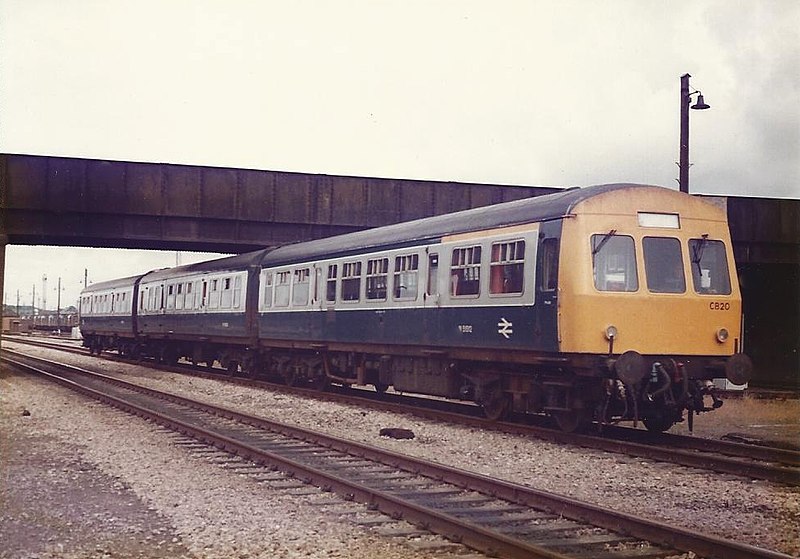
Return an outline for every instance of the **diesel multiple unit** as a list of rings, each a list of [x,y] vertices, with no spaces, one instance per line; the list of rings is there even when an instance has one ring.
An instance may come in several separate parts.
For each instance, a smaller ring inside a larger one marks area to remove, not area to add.
[[[499,418],[509,413],[548,413],[567,431],[590,421],[642,420],[649,429],[662,431],[695,414],[722,405],[711,389],[711,378],[726,377],[738,385],[748,380],[753,366],[742,350],[741,303],[725,209],[685,194],[654,186],[611,184],[578,189],[215,260],[92,285],[81,294],[81,327],[86,345],[96,352],[111,348],[123,354],[174,362],[181,358],[210,366],[217,361],[230,372],[282,378],[287,383],[324,387],[330,382],[477,401],[489,417]]]

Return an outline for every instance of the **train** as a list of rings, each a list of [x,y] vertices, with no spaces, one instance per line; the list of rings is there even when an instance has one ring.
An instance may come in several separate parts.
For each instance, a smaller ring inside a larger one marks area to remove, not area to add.
[[[93,354],[110,349],[132,358],[152,358],[168,364],[183,359],[211,368],[217,363],[229,373],[278,379],[286,383],[324,389],[331,384],[364,386],[473,402],[493,421],[521,414],[547,414],[565,431],[625,421],[641,422],[650,431],[663,432],[680,422],[723,405],[711,381],[723,377],[740,386],[751,378],[753,365],[743,349],[741,299],[725,209],[708,201],[660,186],[606,183],[283,246],[92,284],[80,294],[80,324],[85,345]]]

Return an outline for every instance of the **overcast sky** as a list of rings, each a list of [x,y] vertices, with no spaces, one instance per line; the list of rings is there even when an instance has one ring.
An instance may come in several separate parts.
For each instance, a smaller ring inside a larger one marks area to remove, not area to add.
[[[710,111],[691,111],[691,191],[700,193],[799,198],[800,189],[800,3],[796,0],[721,0],[483,1],[455,0],[226,1],[0,0],[0,152],[191,164],[335,174],[549,186],[568,186],[627,181],[677,187],[680,75],[690,72],[692,89],[702,90]],[[174,252],[157,256],[8,247],[5,293],[14,304],[17,289],[30,295],[32,283],[62,275],[81,282],[85,266],[94,282],[175,263]],[[118,262],[143,266],[130,272]]]

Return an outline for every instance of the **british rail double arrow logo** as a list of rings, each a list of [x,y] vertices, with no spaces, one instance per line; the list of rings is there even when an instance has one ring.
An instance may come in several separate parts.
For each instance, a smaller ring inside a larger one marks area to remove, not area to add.
[[[513,328],[512,330],[513,323],[509,321],[503,317],[497,324],[498,328],[498,334],[502,335],[507,339],[509,339],[511,334],[513,334]]]

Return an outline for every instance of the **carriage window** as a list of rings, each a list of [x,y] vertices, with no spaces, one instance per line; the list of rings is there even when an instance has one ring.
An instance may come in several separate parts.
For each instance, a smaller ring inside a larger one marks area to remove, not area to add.
[[[386,300],[387,294],[388,270],[388,258],[380,258],[367,261],[366,287],[366,297],[370,300]]]
[[[184,304],[184,300],[183,283],[179,283],[181,284],[177,284],[177,291],[176,295],[175,308],[182,311]],[[124,300],[124,293],[123,298]]]
[[[219,308],[220,298],[220,284],[218,279],[213,279],[210,283],[209,308],[214,309]]]
[[[691,263],[691,268],[694,290],[699,294],[720,294],[727,295],[731,294],[731,287],[729,271],[724,242],[711,240],[704,237],[700,239],[690,239],[689,244]]]
[[[521,294],[523,290],[524,278],[524,262],[525,240],[493,243],[491,249],[490,282],[490,294]]]
[[[175,286],[174,284],[167,286],[167,309],[174,309],[176,301]]]
[[[451,266],[451,296],[477,296],[480,292],[480,278],[481,246],[473,246],[464,248],[457,248],[453,250]]]
[[[241,276],[237,276],[234,280],[233,297],[233,308],[239,308],[241,304],[242,279]]]
[[[683,262],[680,242],[677,238],[654,237],[644,237],[643,244],[646,277],[648,290],[655,293],[684,293],[686,289]]]
[[[558,283],[559,251],[559,240],[556,238],[547,238],[542,241],[542,266],[541,273],[542,277],[540,290],[544,291],[553,291],[557,289]]]
[[[310,275],[310,271],[307,267],[303,269],[294,270],[294,275],[292,297],[292,306],[304,306],[308,304],[309,297]]]
[[[275,278],[275,296],[274,307],[288,307],[289,303],[289,298],[291,277],[291,273],[289,271],[277,272]]]
[[[265,272],[264,278],[263,286],[264,284],[262,303],[262,308],[269,308],[272,304],[273,282],[273,272]]]
[[[220,307],[225,308],[230,308],[232,303],[232,289],[231,280],[230,276],[222,279],[222,286],[220,302]]]
[[[326,289],[326,300],[329,302],[335,302],[336,298],[336,284],[338,272],[338,264],[332,264],[328,266]]]
[[[341,297],[343,301],[358,301],[360,298],[361,262],[352,262],[348,263],[344,263],[341,284]]]
[[[395,299],[416,299],[418,287],[418,255],[414,254],[413,255],[399,256],[395,258],[394,273],[394,288],[393,295]]]
[[[638,290],[638,281],[633,238],[628,236],[616,235],[614,230],[606,234],[592,235],[591,241],[593,264],[594,283],[596,288],[601,291],[633,292]]]

